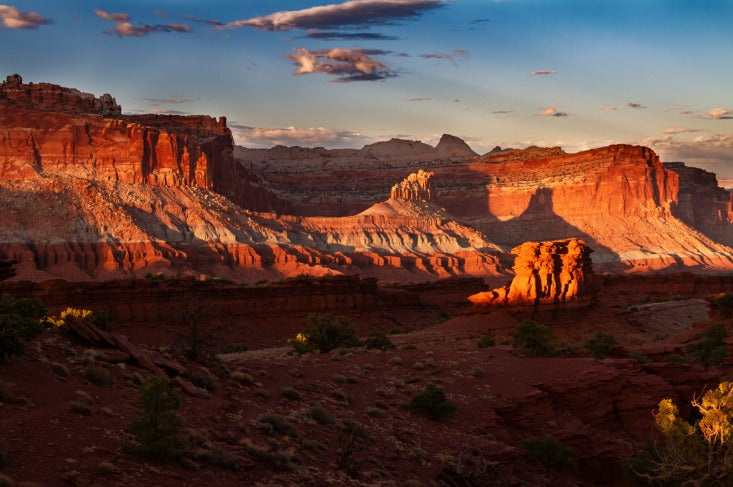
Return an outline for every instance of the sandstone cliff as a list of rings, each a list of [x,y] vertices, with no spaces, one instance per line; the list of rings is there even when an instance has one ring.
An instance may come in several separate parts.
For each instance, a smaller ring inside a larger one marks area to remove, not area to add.
[[[582,239],[569,239],[560,241],[542,242],[527,242],[513,249],[512,253],[516,256],[514,268],[515,276],[510,284],[497,289],[472,295],[468,299],[476,305],[505,306],[518,306],[522,307],[544,305],[571,307],[589,304],[595,292],[595,284],[590,255],[592,251]]]
[[[403,180],[392,187],[390,197],[394,199],[425,201],[432,201],[435,193],[434,184],[432,179],[434,175],[433,173],[420,170],[416,173],[413,173]]]
[[[293,162],[272,160],[266,165],[248,162],[256,173],[276,188],[298,187],[291,198],[299,203],[293,208],[302,215],[322,214],[340,216],[358,213],[386,197],[393,182],[403,177],[405,168],[415,171],[421,168],[435,174],[434,191],[440,194],[440,204],[451,214],[479,230],[493,242],[510,248],[528,240],[550,240],[581,237],[594,248],[593,260],[597,268],[607,271],[650,271],[675,268],[724,269],[733,267],[733,250],[728,245],[731,234],[725,224],[705,225],[699,221],[714,221],[712,217],[683,220],[679,213],[686,203],[685,188],[681,189],[678,173],[663,166],[654,152],[642,146],[615,145],[566,155],[560,148],[497,149],[481,157],[443,161],[392,162],[362,158],[360,162],[342,160],[327,151],[333,157]],[[721,206],[697,196],[690,205],[712,215],[712,209]],[[720,212],[725,215],[725,197]]]
[[[674,209],[674,215],[692,227],[697,229],[709,237],[726,245],[733,246],[733,194],[718,185],[716,174],[698,168],[690,167],[680,162],[664,163],[664,167],[676,173],[679,179],[678,203]]]

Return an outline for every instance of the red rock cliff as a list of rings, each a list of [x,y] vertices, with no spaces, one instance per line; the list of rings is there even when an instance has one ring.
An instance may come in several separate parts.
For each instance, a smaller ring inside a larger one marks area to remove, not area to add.
[[[513,249],[512,253],[516,256],[514,268],[515,276],[509,285],[487,292],[479,293],[469,297],[470,301],[478,305],[509,306],[567,305],[588,303],[595,292],[593,272],[590,257],[591,249],[586,246],[583,240],[575,238],[564,240],[545,242],[527,242]]]
[[[120,115],[120,108],[108,94],[100,98],[71,89],[49,84],[24,84],[18,79],[10,77],[0,87],[0,178],[8,180],[29,179],[55,175],[138,184],[142,183],[161,186],[194,186],[219,192],[245,208],[260,211],[285,211],[288,204],[268,189],[262,181],[235,161],[232,156],[233,144],[231,133],[223,117],[218,120],[207,116]]]
[[[396,199],[422,201],[432,201],[435,194],[434,184],[432,179],[435,173],[420,170],[416,173],[413,173],[399,183],[395,184],[391,190],[391,198]]]

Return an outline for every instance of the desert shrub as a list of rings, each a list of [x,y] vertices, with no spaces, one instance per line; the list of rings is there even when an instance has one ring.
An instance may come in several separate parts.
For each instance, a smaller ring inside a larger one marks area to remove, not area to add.
[[[429,384],[422,393],[415,395],[411,400],[408,406],[411,408],[433,420],[439,420],[444,419],[453,414],[456,409],[455,405],[447,399],[443,390],[434,384]]]
[[[557,355],[556,337],[549,327],[537,323],[531,320],[524,320],[516,327],[513,338],[513,347],[528,356],[537,357],[549,357]]]
[[[311,408],[309,412],[309,416],[315,421],[319,424],[324,425],[329,425],[334,423],[335,421],[329,412],[319,404],[314,404]]]
[[[244,448],[246,453],[257,461],[264,463],[279,471],[291,472],[295,470],[298,463],[298,459],[288,451],[284,451],[276,447],[270,448],[264,447],[257,445],[249,438],[245,438],[240,441],[240,445]]]
[[[24,342],[31,339],[41,333],[44,327],[42,321],[46,314],[46,309],[39,300],[28,298],[14,298],[7,294],[1,294],[0,299],[0,363],[9,361],[11,357],[22,354],[24,350]]]
[[[162,272],[158,272],[155,274],[149,272],[144,275],[145,279],[152,280],[165,280],[165,276]]]
[[[477,340],[477,344],[478,348],[486,348],[495,346],[496,343],[495,338],[489,335],[483,335]]]
[[[96,385],[103,386],[112,386],[115,382],[111,372],[106,368],[101,366],[93,365],[88,365],[83,369],[83,373],[86,379],[92,383]]]
[[[301,401],[302,397],[300,393],[295,389],[291,387],[286,387],[280,390],[283,397],[289,400],[294,401]]]
[[[577,467],[576,454],[574,449],[563,444],[551,435],[541,437],[531,437],[525,438],[522,442],[531,459],[542,462],[548,465],[562,469],[571,469]]]
[[[217,389],[217,385],[215,377],[206,369],[199,369],[189,375],[188,380],[195,386],[202,389],[212,392]]]
[[[638,363],[642,364],[647,363],[650,361],[649,357],[645,355],[642,351],[638,350],[631,350],[629,353],[629,358],[636,360]]]
[[[393,343],[385,333],[377,331],[374,331],[367,337],[364,344],[367,349],[373,349],[384,350],[393,349],[396,347]]]
[[[663,436],[662,445],[650,446],[629,461],[627,467],[631,474],[646,485],[682,485],[715,486],[733,485],[733,382],[723,382],[717,387],[708,391],[700,398],[693,399],[691,404],[698,409],[700,418],[696,423],[691,424],[681,418],[677,406],[669,399],[660,400],[658,409],[654,414],[656,424]]]
[[[288,419],[281,415],[276,413],[266,413],[257,418],[257,423],[269,425],[273,430],[279,434],[292,437],[297,437],[298,435],[294,425]]]
[[[607,357],[618,343],[614,336],[598,333],[590,337],[585,343],[585,347],[589,350],[596,361],[600,361],[602,359]]]
[[[179,458],[185,451],[185,445],[181,437],[181,421],[178,415],[180,407],[180,396],[170,388],[170,381],[167,377],[153,376],[146,379],[140,389],[140,401],[143,408],[140,416],[130,424],[130,430],[136,441],[128,447],[133,452],[147,459],[158,461],[162,461]]]
[[[733,293],[727,293],[715,299],[714,303],[720,310],[721,317],[726,318],[730,318],[733,314]]]
[[[706,365],[718,365],[722,364],[727,354],[727,348],[724,342],[724,338],[728,335],[723,324],[718,323],[712,325],[702,332],[694,336],[696,340],[686,346],[685,350],[687,354],[698,359]]]
[[[288,344],[292,345],[292,350],[288,353],[293,354],[302,355],[307,353],[311,353],[314,351],[314,347],[309,343],[308,337],[306,333],[299,333],[293,338],[288,340]]]
[[[674,353],[670,353],[661,359],[661,362],[670,363],[687,363],[687,359],[684,357],[678,354]]]
[[[235,344],[230,344],[224,351],[224,353],[240,353],[248,351],[248,346],[244,343],[233,343]]]
[[[320,314],[312,314],[307,317],[312,327],[308,331],[308,340],[320,353],[326,353],[336,348],[358,346],[359,342],[355,327],[348,318],[330,313],[324,313]]]

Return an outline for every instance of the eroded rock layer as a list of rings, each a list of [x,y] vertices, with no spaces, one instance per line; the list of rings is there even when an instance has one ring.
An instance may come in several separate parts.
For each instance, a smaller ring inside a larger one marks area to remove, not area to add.
[[[472,295],[468,299],[476,305],[507,306],[536,306],[540,305],[567,306],[587,305],[592,299],[595,292],[595,284],[590,255],[591,251],[580,238],[546,242],[527,242],[513,249],[512,253],[516,256],[514,268],[515,276],[510,284],[493,290]]]

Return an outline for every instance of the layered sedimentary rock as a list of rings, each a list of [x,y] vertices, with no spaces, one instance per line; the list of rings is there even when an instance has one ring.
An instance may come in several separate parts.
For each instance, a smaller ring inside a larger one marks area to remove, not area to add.
[[[430,204],[432,184],[426,175],[413,175],[403,194],[405,198],[382,203],[364,214],[346,218],[308,218],[280,216],[290,205],[266,187],[264,182],[232,159],[232,137],[225,120],[202,116],[128,115],[98,113],[94,96],[49,84],[50,100],[42,99],[37,110],[34,87],[14,78],[8,83],[17,95],[0,101],[0,199],[4,211],[0,215],[0,257],[18,261],[16,280],[61,277],[74,281],[111,279],[150,272],[208,274],[245,282],[302,274],[359,273],[392,280],[434,279],[462,274],[491,275],[499,271],[498,259],[493,253],[501,251],[471,228],[455,223],[449,215]],[[32,93],[23,99],[16,93]]]
[[[715,174],[701,169],[687,166],[682,162],[664,163],[664,167],[676,173],[679,178],[678,202],[674,210],[675,215],[690,226],[699,230],[707,236],[728,246],[733,246],[733,193],[719,186],[718,181]]]
[[[582,236],[594,249],[593,260],[598,268],[607,271],[650,271],[675,268],[724,269],[733,267],[733,250],[728,245],[731,234],[723,224],[708,232],[702,223],[680,220],[677,212],[684,204],[680,199],[680,184],[677,172],[665,168],[651,149],[638,146],[614,145],[567,155],[559,148],[496,149],[481,157],[450,160],[402,162],[362,159],[360,163],[341,161],[336,157],[294,162],[271,160],[265,166],[249,160],[247,164],[274,187],[299,186],[293,197],[299,203],[295,211],[306,215],[322,212],[329,215],[354,214],[386,197],[393,182],[404,176],[405,167],[429,170],[435,174],[435,191],[440,194],[440,204],[451,214],[479,230],[495,243],[513,248],[526,240],[552,240]],[[705,206],[703,199],[697,198],[691,206]]]
[[[260,180],[234,161],[232,154],[232,138],[224,117],[217,120],[209,116],[120,115],[120,108],[106,97],[96,98],[92,95],[50,84],[23,84],[14,80],[0,84],[0,178],[7,180],[36,179],[52,176],[69,176],[91,180],[176,187],[193,186],[213,190],[225,195],[246,208],[262,211],[285,211],[287,204],[266,188]]]
[[[434,173],[420,170],[416,173],[413,173],[403,180],[392,187],[390,197],[394,199],[425,201],[432,201],[435,192],[433,180]]]
[[[62,111],[72,114],[97,114],[107,117],[121,115],[121,108],[110,94],[105,94],[98,98],[91,94],[81,92],[75,89],[63,87],[48,83],[24,84],[21,75],[16,74],[7,76],[6,80],[0,84],[0,105],[44,111]]]
[[[536,306],[540,305],[563,306],[575,306],[589,303],[595,292],[595,284],[590,255],[591,251],[580,238],[546,242],[527,242],[513,249],[512,253],[516,256],[514,268],[515,276],[510,284],[500,288],[470,296],[469,300],[477,305],[504,306]]]

